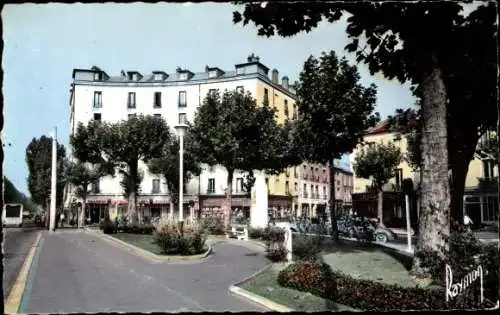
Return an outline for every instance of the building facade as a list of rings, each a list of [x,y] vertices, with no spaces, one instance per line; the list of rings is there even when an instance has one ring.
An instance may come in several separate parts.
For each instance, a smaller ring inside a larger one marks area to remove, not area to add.
[[[78,123],[86,124],[91,120],[100,120],[110,122],[125,120],[137,114],[152,115],[164,118],[170,127],[184,121],[193,121],[195,112],[207,94],[215,91],[234,90],[251,93],[259,105],[268,104],[277,110],[276,118],[278,123],[282,123],[287,119],[295,119],[297,115],[294,91],[285,75],[279,83],[279,73],[275,68],[269,77],[269,69],[252,54],[245,63],[236,64],[234,69],[227,71],[214,67],[207,66],[203,72],[193,72],[187,69],[177,69],[173,74],[158,70],[148,74],[143,74],[136,71],[122,71],[119,76],[111,76],[101,69],[95,66],[89,69],[74,69],[70,93],[70,114],[71,133],[75,133]],[[193,178],[186,184],[184,200],[184,215],[192,215],[199,210],[215,212],[221,211],[227,184],[227,172],[222,166],[204,166],[200,176]],[[111,216],[123,214],[126,210],[127,201],[119,184],[120,180],[119,176],[104,178],[93,185],[88,198],[89,214],[92,222],[99,221],[109,208]],[[158,216],[173,211],[165,181],[161,177],[149,173],[147,167],[141,162],[139,166],[141,172],[144,176],[138,198],[138,208],[141,216]],[[299,187],[301,170],[292,176],[294,169],[292,168],[280,174],[267,177],[269,194],[268,209],[275,215],[286,216],[292,214],[293,204],[292,188]],[[244,173],[236,171],[232,183],[233,193],[232,200],[233,208],[239,208],[249,214],[250,194],[243,189]],[[315,200],[320,200],[319,196],[322,191],[312,183]]]
[[[469,165],[465,186],[464,205],[464,213],[468,214],[476,224],[485,223],[491,223],[498,224],[499,207],[498,190],[498,174],[498,163],[494,163],[494,160],[478,151]],[[404,182],[410,181],[415,192],[410,201],[410,214],[412,223],[416,223],[418,219],[419,206],[417,200],[417,193],[420,177],[418,170],[413,170],[404,158],[396,170],[396,176],[390,179],[384,187],[384,220],[388,219],[388,224],[404,226],[406,206],[403,191]],[[350,157],[353,166],[357,151],[364,146],[369,146],[375,143],[387,143],[392,142],[399,147],[404,157],[408,151],[407,138],[390,132],[388,122],[384,121],[377,126],[368,130],[364,137],[364,143],[359,145]],[[371,180],[357,177],[354,172],[354,191],[355,207],[362,208],[362,212],[376,216],[376,194],[371,188]],[[493,182],[493,185],[484,185],[485,182]]]

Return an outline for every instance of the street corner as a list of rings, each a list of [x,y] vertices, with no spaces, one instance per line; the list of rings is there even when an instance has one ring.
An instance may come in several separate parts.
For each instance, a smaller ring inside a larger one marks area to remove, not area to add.
[[[9,294],[5,303],[5,313],[14,314],[19,313],[20,307],[27,289],[29,286],[29,276],[32,271],[32,267],[34,266],[34,261],[39,252],[40,252],[43,241],[42,236],[43,238],[41,230],[38,234],[36,239],[31,247],[19,273],[17,277],[14,285]]]

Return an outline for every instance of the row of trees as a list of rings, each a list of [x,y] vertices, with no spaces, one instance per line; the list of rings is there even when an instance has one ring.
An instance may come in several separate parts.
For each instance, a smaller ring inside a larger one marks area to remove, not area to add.
[[[468,166],[474,154],[479,137],[497,124],[498,118],[496,111],[497,92],[496,87],[497,58],[496,51],[496,9],[493,2],[485,2],[475,7],[469,15],[463,14],[462,4],[457,2],[438,2],[431,5],[425,2],[408,3],[378,2],[350,3],[346,2],[304,3],[270,3],[266,5],[236,2],[244,5],[244,10],[233,12],[233,22],[245,25],[252,21],[256,25],[260,36],[291,36],[303,31],[308,32],[317,27],[322,19],[334,24],[344,15],[348,16],[346,31],[350,40],[345,50],[355,53],[357,61],[366,64],[372,74],[381,73],[387,78],[412,83],[414,93],[420,100],[420,132],[414,139],[421,149],[421,200],[420,229],[417,252],[431,251],[443,257],[448,247],[447,239],[450,232],[450,214],[456,219],[461,219],[461,203]],[[429,276],[429,271],[423,265],[417,254],[411,271],[418,276]],[[452,173],[452,181],[455,188],[450,201],[449,168]]]

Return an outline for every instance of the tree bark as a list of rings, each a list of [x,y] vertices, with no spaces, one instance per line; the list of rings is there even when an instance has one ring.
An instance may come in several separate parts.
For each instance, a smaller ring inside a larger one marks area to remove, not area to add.
[[[77,222],[78,228],[82,228],[84,225],[85,213],[87,197],[87,192],[84,190],[88,187],[86,186],[85,185],[83,190],[82,197],[82,206],[80,210],[79,209],[78,224]]]
[[[129,165],[129,182],[128,180],[129,187],[128,202],[127,213],[131,224],[135,224],[138,221],[136,209],[137,199],[136,183],[138,171],[138,163],[134,162]]]
[[[231,218],[232,212],[232,186],[234,171],[233,169],[227,169],[228,174],[227,177],[227,185],[224,212],[224,224],[227,229],[230,227]]]
[[[379,225],[383,227],[385,226],[383,220],[383,190],[381,186],[378,191],[377,210],[377,216],[379,220]]]
[[[339,239],[338,227],[337,222],[336,204],[335,181],[335,168],[334,166],[333,161],[329,163],[329,167],[330,189],[330,199],[329,203],[330,211],[330,218],[332,229],[332,238],[336,243]]]
[[[174,218],[175,207],[174,203],[172,199],[172,196],[171,198],[170,205],[169,214],[168,214],[170,218]]]
[[[440,70],[434,58],[428,71],[424,75],[421,82],[423,91],[422,108],[422,171],[421,194],[421,213],[419,223],[419,231],[416,252],[413,262],[411,273],[418,277],[430,277],[429,270],[422,265],[422,261],[417,254],[423,251],[431,251],[437,253],[440,257],[444,257],[444,252],[448,246],[447,239],[450,233],[450,194],[448,172],[447,132],[446,115],[446,91]]]

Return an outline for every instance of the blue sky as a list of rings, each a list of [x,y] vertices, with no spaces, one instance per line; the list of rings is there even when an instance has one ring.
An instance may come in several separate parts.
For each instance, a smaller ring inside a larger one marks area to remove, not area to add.
[[[289,75],[291,82],[296,80],[304,62],[311,54],[317,56],[324,51],[335,50],[337,54],[353,60],[353,56],[342,50],[347,42],[344,22],[334,24],[322,23],[316,30],[285,39],[276,37],[271,39],[258,37],[253,26],[232,25],[233,5],[212,3],[194,4],[111,4],[32,4],[6,5],[2,11],[4,50],[2,62],[4,73],[3,93],[5,122],[3,136],[12,146],[5,148],[4,174],[22,191],[27,193],[26,179],[28,174],[25,159],[25,149],[31,139],[48,133],[57,124],[59,140],[67,147],[69,134],[69,92],[72,68],[86,68],[97,65],[110,74],[118,75],[121,70],[136,70],[146,73],[160,69],[172,71],[178,66],[195,71],[203,71],[206,64],[226,69],[233,69],[234,64],[245,61],[247,56],[252,52],[259,56],[264,64],[271,68],[277,68],[281,75]],[[363,85],[374,83],[378,85],[378,102],[377,109],[383,117],[393,113],[394,109],[413,105],[414,101],[408,88],[395,81],[389,81],[379,76],[371,76],[365,66],[359,65]]]

